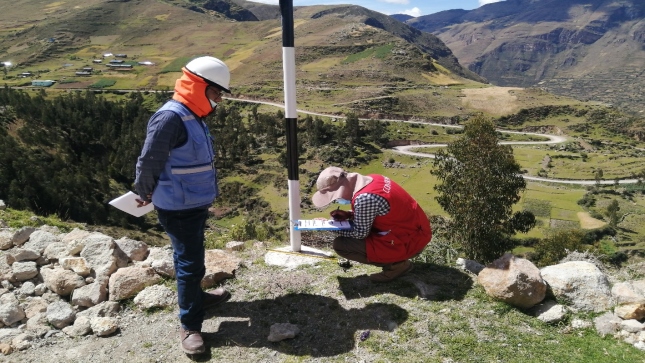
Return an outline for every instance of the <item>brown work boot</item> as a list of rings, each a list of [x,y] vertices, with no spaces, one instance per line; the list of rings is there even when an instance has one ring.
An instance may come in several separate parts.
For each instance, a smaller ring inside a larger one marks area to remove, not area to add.
[[[203,297],[203,308],[208,309],[226,301],[230,299],[231,295],[228,291],[223,288],[219,288],[206,292],[204,292]]]
[[[199,331],[186,330],[180,327],[180,345],[183,351],[187,354],[200,354],[205,352],[205,348],[203,339]]]
[[[389,282],[409,272],[413,269],[413,265],[410,260],[406,260],[401,262],[395,263],[388,266],[383,267],[383,272],[377,273],[370,275],[370,281],[380,283]]]

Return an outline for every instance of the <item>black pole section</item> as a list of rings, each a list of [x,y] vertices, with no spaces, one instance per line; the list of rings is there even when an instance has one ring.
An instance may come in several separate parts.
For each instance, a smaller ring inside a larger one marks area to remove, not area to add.
[[[293,8],[293,0],[280,0],[280,4],[282,20],[282,31],[283,47],[294,47],[294,31]]]
[[[298,156],[297,139],[297,119],[292,119],[286,118],[285,121],[286,138],[287,146],[288,177],[289,180],[299,180]]]

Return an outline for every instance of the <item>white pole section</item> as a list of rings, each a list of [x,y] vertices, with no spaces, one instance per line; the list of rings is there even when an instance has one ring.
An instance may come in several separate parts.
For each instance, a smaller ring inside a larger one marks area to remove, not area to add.
[[[300,231],[296,231],[294,227],[296,223],[300,218],[301,213],[300,208],[300,199],[297,136],[296,81],[294,38],[293,0],[279,0],[282,18],[283,62],[285,104],[285,124],[287,147],[288,179],[290,243],[293,252],[300,252],[301,248],[301,236]]]

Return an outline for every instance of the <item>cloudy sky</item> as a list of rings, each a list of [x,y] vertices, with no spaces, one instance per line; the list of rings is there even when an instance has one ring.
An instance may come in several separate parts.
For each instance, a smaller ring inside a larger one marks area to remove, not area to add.
[[[445,10],[454,9],[464,9],[469,10],[474,9],[486,4],[497,2],[503,0],[293,0],[293,6],[299,6],[341,4],[350,4],[357,5],[386,14],[407,14],[415,17],[434,13]],[[249,0],[249,1],[278,5],[280,0]]]

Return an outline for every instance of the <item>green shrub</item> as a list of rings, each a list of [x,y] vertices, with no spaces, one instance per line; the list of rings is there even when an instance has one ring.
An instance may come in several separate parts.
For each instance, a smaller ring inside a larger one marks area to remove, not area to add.
[[[585,233],[578,229],[562,229],[549,232],[547,236],[536,244],[535,247],[536,264],[540,266],[546,266],[558,263],[562,259],[567,256],[568,253],[572,251],[580,250],[582,246]]]
[[[412,260],[427,263],[431,263],[441,265],[451,265],[456,259],[459,253],[456,247],[451,244],[448,240],[440,239],[435,237],[418,256],[417,256]]]

